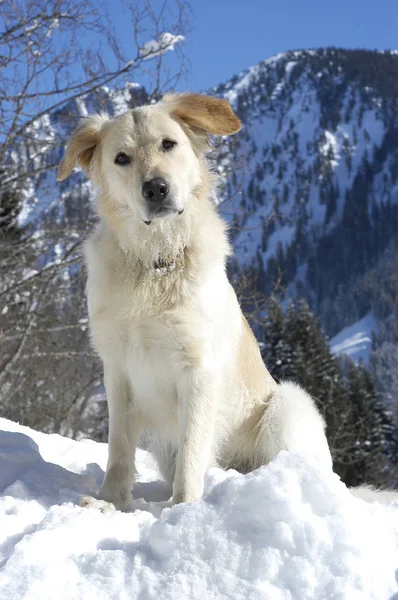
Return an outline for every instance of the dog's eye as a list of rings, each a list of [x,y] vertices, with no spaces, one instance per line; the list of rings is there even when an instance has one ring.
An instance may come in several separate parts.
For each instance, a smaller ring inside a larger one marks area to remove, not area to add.
[[[115,164],[117,164],[121,166],[124,166],[130,164],[131,160],[129,156],[122,152],[120,153],[118,153],[115,159]]]
[[[164,139],[162,142],[162,146],[163,150],[167,151],[172,149],[175,145],[176,147],[177,142],[168,139]]]

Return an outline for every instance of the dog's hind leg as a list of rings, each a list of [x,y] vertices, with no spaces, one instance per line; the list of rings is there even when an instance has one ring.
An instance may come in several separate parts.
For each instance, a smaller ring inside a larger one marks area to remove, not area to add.
[[[165,442],[154,437],[149,444],[149,450],[156,460],[161,475],[165,482],[170,485],[171,489],[175,475],[177,451],[177,447],[172,445],[171,442]]]
[[[291,382],[285,382],[278,385],[270,398],[269,403],[260,421],[257,441],[265,458],[264,462],[269,462],[282,450],[311,454],[326,466],[332,469],[332,460],[327,440],[325,434],[325,423],[312,398],[298,385]]]

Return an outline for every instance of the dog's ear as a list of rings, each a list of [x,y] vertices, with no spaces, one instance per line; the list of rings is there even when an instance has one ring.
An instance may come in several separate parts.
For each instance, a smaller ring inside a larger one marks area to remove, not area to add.
[[[94,153],[96,147],[98,143],[102,126],[110,118],[105,114],[99,114],[85,118],[73,133],[71,138],[68,143],[66,153],[58,168],[57,181],[62,181],[69,176],[75,165],[77,165],[88,170],[90,166]]]
[[[197,129],[218,135],[230,135],[239,131],[242,126],[240,121],[233,111],[230,105],[226,100],[197,94],[170,94],[163,97],[163,102],[170,106],[170,113],[175,117],[181,120],[194,130]]]

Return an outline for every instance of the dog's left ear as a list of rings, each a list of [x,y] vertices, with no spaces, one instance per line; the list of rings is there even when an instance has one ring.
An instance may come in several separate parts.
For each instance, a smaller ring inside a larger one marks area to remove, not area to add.
[[[175,117],[180,119],[193,129],[198,129],[212,134],[221,135],[230,135],[238,132],[242,126],[240,121],[233,111],[230,105],[226,100],[197,94],[178,94],[165,95],[162,101],[170,107],[170,113]]]

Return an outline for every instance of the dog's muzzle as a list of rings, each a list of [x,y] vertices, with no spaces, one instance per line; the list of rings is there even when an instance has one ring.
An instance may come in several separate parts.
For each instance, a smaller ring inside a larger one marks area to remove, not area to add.
[[[175,204],[171,195],[168,182],[164,178],[158,177],[144,183],[142,186],[142,194],[146,202],[148,219],[143,221],[148,225],[155,219],[178,213],[179,215],[183,213],[185,209],[179,209]]]

